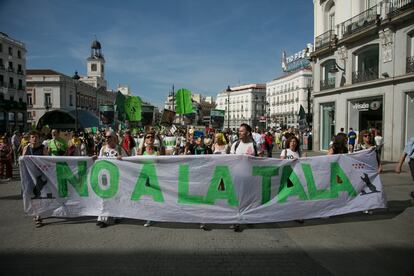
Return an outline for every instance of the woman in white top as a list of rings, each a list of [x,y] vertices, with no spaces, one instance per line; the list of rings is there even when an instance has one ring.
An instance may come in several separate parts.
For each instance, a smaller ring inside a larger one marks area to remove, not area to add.
[[[213,152],[213,154],[226,154],[228,151],[228,145],[225,138],[223,133],[216,133],[215,136],[214,143],[212,148]]]
[[[302,155],[300,151],[300,147],[298,138],[295,136],[290,136],[286,141],[286,149],[282,150],[280,157],[282,159],[298,159],[302,157]]]

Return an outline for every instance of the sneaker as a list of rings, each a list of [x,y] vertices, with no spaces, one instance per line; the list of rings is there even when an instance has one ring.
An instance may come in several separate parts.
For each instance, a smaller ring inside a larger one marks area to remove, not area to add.
[[[97,221],[96,226],[100,227],[103,223],[102,221]]]
[[[149,221],[145,221],[147,222],[144,224],[144,227],[149,227],[151,225],[151,221],[147,220]]]
[[[200,224],[200,229],[205,230],[203,231],[208,231],[209,229],[206,224]]]
[[[100,222],[102,223],[98,226],[101,228],[105,228],[109,225],[108,224],[104,222]]]
[[[230,230],[231,229],[235,232],[241,232],[242,230],[239,224],[234,224],[230,226]]]

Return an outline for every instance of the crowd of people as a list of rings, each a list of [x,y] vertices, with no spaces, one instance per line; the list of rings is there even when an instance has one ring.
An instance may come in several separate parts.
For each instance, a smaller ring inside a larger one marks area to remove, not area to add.
[[[12,165],[18,166],[18,158],[22,155],[78,156],[86,156],[121,159],[127,156],[156,155],[191,155],[214,154],[242,154],[272,158],[274,149],[281,152],[279,159],[298,159],[306,156],[300,148],[302,137],[299,131],[292,128],[283,130],[279,129],[260,130],[257,126],[254,130],[247,124],[241,124],[237,133],[230,130],[224,131],[209,129],[202,131],[192,128],[176,129],[176,128],[157,130],[153,127],[148,127],[144,130],[132,132],[128,129],[124,131],[103,130],[96,133],[74,132],[61,132],[57,129],[53,129],[46,134],[35,131],[21,134],[16,130],[11,137],[7,133],[0,138],[0,178],[6,181],[12,179]],[[327,154],[345,154],[364,149],[376,148],[379,172],[382,170],[381,161],[381,154],[384,143],[380,131],[375,129],[360,131],[358,135],[351,127],[346,134],[343,128],[332,138]],[[105,227],[115,222],[113,218],[100,216],[97,223],[98,227]],[[35,220],[36,226],[42,226],[42,220],[38,216]],[[306,135],[311,140],[311,131],[307,130]],[[406,155],[412,156],[413,152],[407,150]],[[148,220],[144,226],[150,226],[152,222]],[[397,172],[401,171],[401,163],[400,167],[396,169]],[[238,225],[233,226],[238,231]],[[206,228],[202,223],[201,228]]]

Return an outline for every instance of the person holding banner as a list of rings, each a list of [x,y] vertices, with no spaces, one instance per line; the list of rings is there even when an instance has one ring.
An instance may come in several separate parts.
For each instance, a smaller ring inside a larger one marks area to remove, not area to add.
[[[158,149],[155,145],[155,139],[156,133],[154,130],[150,130],[144,135],[144,139],[143,148],[141,148],[137,154],[137,155],[150,156],[154,156],[165,155],[165,150]],[[153,222],[149,220],[148,219],[144,225],[144,227],[150,227]],[[158,139],[159,139],[161,146],[162,144],[162,140],[158,134]],[[151,183],[147,183],[148,187]]]
[[[239,154],[257,156],[262,156],[263,152],[261,152],[252,136],[252,129],[249,124],[243,123],[242,123],[239,128],[239,140],[235,141],[232,146],[230,152],[230,154]],[[232,229],[236,232],[241,232],[242,230],[241,226],[238,224],[234,224],[229,227]]]
[[[281,153],[280,158],[283,159],[298,159],[302,157],[302,154],[300,150],[300,145],[299,140],[295,135],[291,135],[286,141],[286,147]]]
[[[23,148],[22,154],[23,156],[28,155],[35,155],[37,156],[48,155],[48,151],[47,149],[40,141],[38,132],[32,130],[29,134],[29,144]],[[42,220],[40,216],[36,216],[32,219],[34,219],[36,229],[42,226],[43,226]]]
[[[64,156],[66,153],[68,147],[66,141],[61,138],[60,137],[60,132],[58,129],[54,129],[52,131],[51,130],[52,138],[48,143],[48,147],[49,155],[54,156]]]
[[[105,143],[100,150],[99,156],[101,157],[110,158],[116,158],[120,160],[124,157],[128,156],[124,149],[118,144],[117,136],[115,132],[111,130],[105,132]],[[110,225],[115,223],[115,221],[113,217],[105,216],[98,216],[97,222],[96,225],[101,228],[104,228]]]
[[[212,148],[213,152],[213,154],[226,154],[228,151],[228,145],[226,141],[225,137],[223,133],[216,133],[215,136],[215,140]]]

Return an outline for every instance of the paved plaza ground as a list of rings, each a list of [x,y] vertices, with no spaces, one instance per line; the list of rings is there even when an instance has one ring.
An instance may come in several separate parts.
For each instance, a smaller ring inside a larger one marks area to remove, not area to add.
[[[371,215],[356,213],[323,219],[306,220],[303,224],[294,221],[277,223],[249,225],[239,234],[222,225],[212,225],[212,231],[201,231],[198,224],[158,223],[149,228],[143,227],[143,221],[126,219],[115,225],[104,229],[96,228],[94,217],[86,217],[75,219],[50,218],[45,220],[46,225],[40,228],[35,228],[31,217],[25,216],[20,195],[20,180],[15,169],[15,178],[9,182],[0,182],[0,275],[122,275],[311,275],[414,275],[414,207],[408,193],[414,189],[413,182],[409,175],[408,167],[404,165],[404,172],[398,175],[393,172],[396,163],[384,163],[384,172],[381,176],[389,207],[383,210],[377,210]]]

